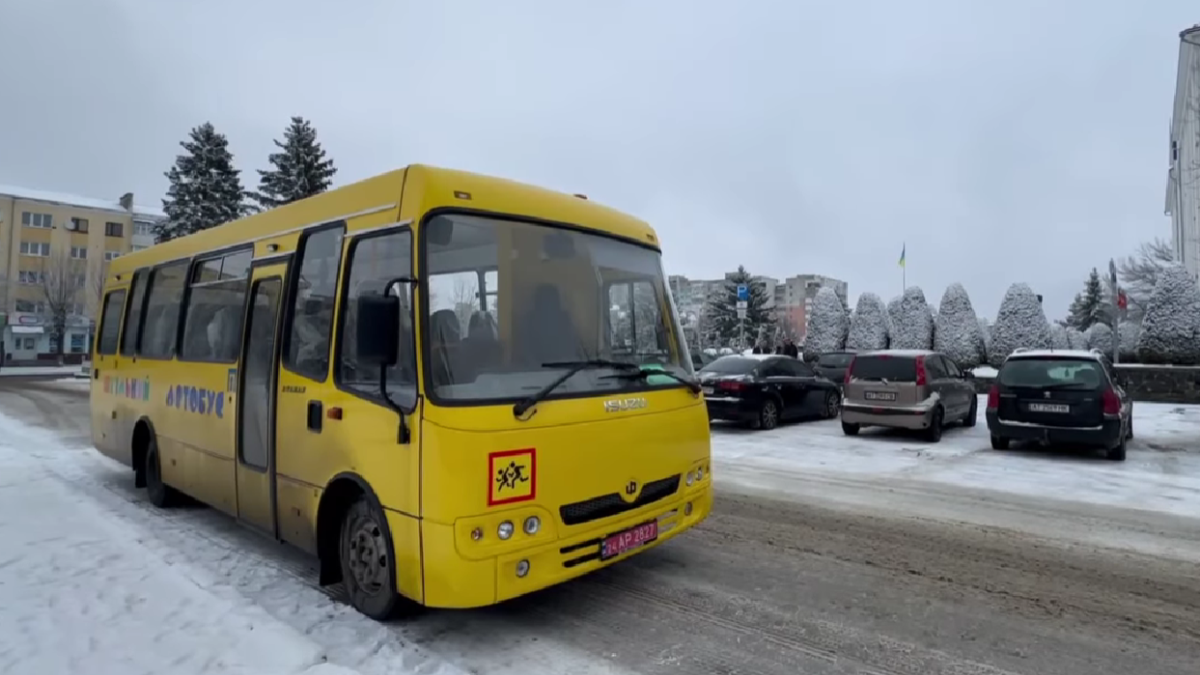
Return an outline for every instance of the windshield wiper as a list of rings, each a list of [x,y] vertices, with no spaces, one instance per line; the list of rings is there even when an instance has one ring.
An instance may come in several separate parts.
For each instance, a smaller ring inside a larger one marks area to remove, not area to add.
[[[647,379],[652,376],[664,376],[675,380],[685,385],[693,394],[697,394],[701,392],[701,385],[694,380],[665,370],[646,370],[640,368],[636,371],[623,372],[618,374],[604,376],[600,379]]]
[[[625,370],[638,369],[637,365],[625,362],[600,359],[592,359],[592,360],[549,362],[540,365],[544,368],[567,368],[566,372],[536,392],[513,405],[513,416],[519,419],[531,408],[571,377],[583,370],[591,368],[611,368]]]

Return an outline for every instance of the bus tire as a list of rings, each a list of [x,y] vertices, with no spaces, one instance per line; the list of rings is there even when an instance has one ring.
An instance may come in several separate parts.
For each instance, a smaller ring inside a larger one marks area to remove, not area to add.
[[[391,536],[383,513],[364,496],[360,496],[346,509],[339,533],[338,546],[342,580],[352,606],[361,613],[375,620],[384,621],[397,614],[403,600],[396,589],[396,568]]]
[[[168,508],[178,503],[179,499],[179,493],[163,481],[161,469],[161,460],[157,445],[157,440],[152,434],[147,441],[145,454],[144,473],[148,499],[155,506],[161,508]]]

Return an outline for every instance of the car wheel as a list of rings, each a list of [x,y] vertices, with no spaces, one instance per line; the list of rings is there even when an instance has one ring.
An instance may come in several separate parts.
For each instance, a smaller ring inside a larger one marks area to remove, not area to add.
[[[925,438],[930,442],[936,443],[940,441],[942,434],[944,419],[944,410],[939,406],[933,411],[929,426],[925,431]]]
[[[361,497],[346,510],[339,538],[339,557],[344,585],[351,605],[361,613],[375,620],[383,621],[393,616],[405,601],[396,590],[395,562],[386,521],[382,513],[365,498]]]
[[[978,398],[976,395],[972,400],[969,410],[966,416],[963,420],[963,426],[968,428],[977,426],[977,416]]]
[[[841,397],[837,391],[830,391],[826,393],[823,411],[823,419],[832,419],[838,417],[840,410]]]
[[[769,430],[773,429],[777,426],[779,419],[779,409],[774,400],[766,399],[759,410],[757,427],[763,430]]]
[[[1122,436],[1121,440],[1113,447],[1106,450],[1106,459],[1113,461],[1125,461],[1126,457],[1127,443],[1126,437]]]
[[[162,478],[161,461],[156,438],[152,435],[149,441],[145,456],[145,465],[144,469],[146,480],[147,495],[150,502],[155,506],[161,508],[168,508],[175,505],[179,502],[179,493],[173,488],[165,483]]]
[[[991,437],[991,447],[995,450],[1005,450],[1009,448],[1010,444],[1010,439],[993,435]]]
[[[857,436],[860,430],[860,425],[851,423],[842,422],[841,426],[844,434],[850,436]]]

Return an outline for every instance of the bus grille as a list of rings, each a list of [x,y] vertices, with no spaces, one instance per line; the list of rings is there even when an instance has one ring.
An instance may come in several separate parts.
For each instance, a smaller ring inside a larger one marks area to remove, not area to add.
[[[670,477],[650,482],[645,485],[637,500],[626,503],[618,493],[612,493],[580,502],[565,505],[560,508],[561,519],[565,525],[575,525],[608,517],[629,511],[657,502],[674,494],[678,489],[681,475],[677,474]]]

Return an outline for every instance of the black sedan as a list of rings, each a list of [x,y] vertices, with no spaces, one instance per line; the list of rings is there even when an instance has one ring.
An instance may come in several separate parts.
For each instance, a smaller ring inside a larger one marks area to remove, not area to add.
[[[782,420],[817,416],[826,419],[836,418],[840,412],[841,394],[835,382],[816,374],[809,365],[795,358],[779,355],[730,355],[719,358],[700,369],[698,374],[705,397],[710,420],[717,419],[739,421],[760,429],[772,429]]]

